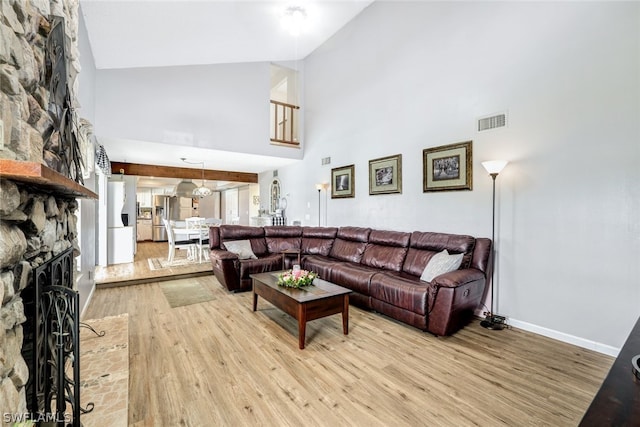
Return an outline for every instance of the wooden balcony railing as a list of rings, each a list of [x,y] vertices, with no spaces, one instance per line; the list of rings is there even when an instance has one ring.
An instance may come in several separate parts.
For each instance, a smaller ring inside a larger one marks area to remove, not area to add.
[[[298,111],[301,107],[277,101],[270,100],[270,115],[271,119],[270,134],[271,143],[293,146],[299,146],[298,129]]]

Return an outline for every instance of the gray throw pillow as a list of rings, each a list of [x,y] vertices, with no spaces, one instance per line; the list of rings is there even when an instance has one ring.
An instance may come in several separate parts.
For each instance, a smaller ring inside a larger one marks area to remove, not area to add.
[[[421,281],[431,282],[435,277],[448,272],[456,270],[460,267],[464,254],[458,254],[450,255],[446,249],[431,257],[420,278]]]
[[[253,253],[250,242],[249,240],[237,240],[235,241],[225,241],[223,244],[227,251],[237,254],[239,259],[257,259],[256,255]]]

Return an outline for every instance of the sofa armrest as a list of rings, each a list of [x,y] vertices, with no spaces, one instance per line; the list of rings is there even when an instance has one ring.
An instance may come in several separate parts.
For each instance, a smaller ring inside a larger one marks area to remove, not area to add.
[[[210,259],[227,260],[238,260],[238,255],[232,252],[224,250],[218,249],[211,249],[210,252]]]
[[[486,282],[484,272],[471,268],[451,272],[438,276],[429,284],[428,291],[428,330],[437,335],[449,335],[462,327],[472,319],[476,308],[480,305]]]
[[[224,250],[216,249],[211,249],[209,255],[212,265],[213,272],[218,281],[230,291],[235,291],[240,289],[240,283],[238,271],[238,257],[235,253]]]
[[[482,271],[475,269],[462,269],[446,273],[436,277],[432,280],[431,285],[434,287],[441,287],[454,288],[473,282],[480,280],[485,279],[484,273]]]

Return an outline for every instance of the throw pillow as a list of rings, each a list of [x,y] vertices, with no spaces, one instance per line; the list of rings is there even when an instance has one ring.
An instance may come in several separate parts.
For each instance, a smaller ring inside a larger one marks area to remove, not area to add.
[[[446,249],[436,254],[430,259],[423,272],[420,278],[421,281],[431,282],[435,277],[448,272],[456,270],[460,267],[464,254],[458,254],[450,255]]]
[[[227,251],[237,254],[239,259],[257,259],[251,248],[251,244],[249,240],[239,240],[235,241],[225,241],[223,244]]]

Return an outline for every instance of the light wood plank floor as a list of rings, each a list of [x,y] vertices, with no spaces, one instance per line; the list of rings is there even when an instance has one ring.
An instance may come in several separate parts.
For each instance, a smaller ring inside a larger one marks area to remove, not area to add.
[[[251,310],[251,293],[230,294],[212,276],[184,279],[194,280],[211,289],[215,297],[212,301],[170,309],[158,283],[97,289],[85,317],[94,319],[129,312],[130,339],[129,426],[234,426],[255,425],[278,426],[576,426],[613,362],[613,358],[520,330],[488,331],[475,322],[451,337],[436,337],[377,314],[351,307],[349,336],[342,335],[340,315],[336,315],[310,322],[307,327],[307,344],[304,350],[298,350],[296,321],[263,300],[259,300],[257,313]]]
[[[95,274],[96,288],[106,287],[121,286],[134,284],[145,283],[152,281],[168,280],[173,278],[201,276],[202,275],[213,274],[211,264],[207,253],[203,257],[202,262],[186,265],[160,269],[156,270],[152,270],[149,266],[148,260],[151,258],[159,258],[166,259],[168,254],[168,242],[145,242],[137,243],[137,251],[134,257],[134,262],[110,265],[105,267],[97,266]]]

